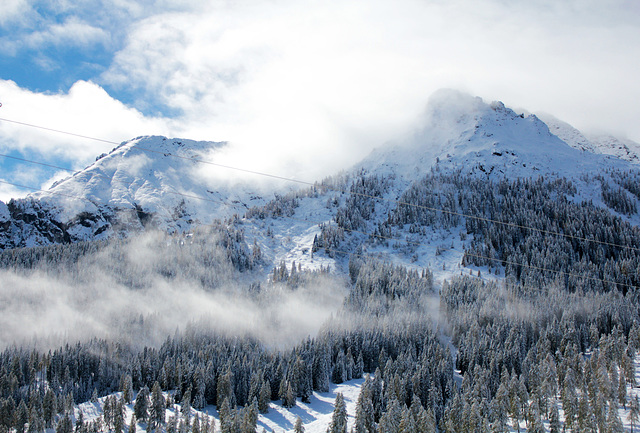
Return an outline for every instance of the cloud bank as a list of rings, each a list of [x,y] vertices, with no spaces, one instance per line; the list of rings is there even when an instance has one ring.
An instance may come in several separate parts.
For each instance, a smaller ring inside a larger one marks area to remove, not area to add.
[[[318,331],[328,317],[339,309],[346,294],[345,283],[336,277],[320,276],[311,283],[293,290],[277,285],[265,285],[260,291],[249,287],[252,280],[262,280],[261,276],[250,272],[240,273],[233,269],[223,248],[214,241],[216,234],[208,234],[206,239],[168,237],[163,234],[150,232],[125,241],[114,241],[101,250],[78,258],[75,245],[56,253],[56,262],[49,265],[45,259],[35,269],[7,268],[0,270],[0,350],[12,344],[37,344],[47,349],[65,342],[81,341],[92,338],[106,338],[142,345],[159,345],[175,331],[197,326],[206,331],[232,335],[251,335],[274,347],[282,347],[297,343]]]
[[[65,41],[66,30],[87,33],[83,40],[110,52],[111,61],[89,81],[76,82],[67,93],[34,93],[7,81],[0,81],[0,92],[5,116],[118,141],[152,133],[196,139],[227,140],[233,144],[225,155],[217,155],[218,162],[312,181],[356,162],[371,149],[404,134],[418,123],[430,93],[442,87],[455,88],[518,108],[549,112],[581,129],[609,131],[640,141],[637,72],[640,68],[640,11],[637,3],[625,0],[552,2],[541,0],[513,4],[495,0],[420,1],[406,0],[395,2],[376,0],[294,2],[287,0],[260,2],[250,0],[239,2],[160,2],[155,9],[144,8],[145,2],[108,2],[115,13],[107,20],[94,18],[82,11],[77,18],[64,16],[57,41]],[[5,146],[62,152],[84,161],[98,153],[82,143],[59,150],[68,138],[35,133],[1,124],[0,135]],[[7,9],[15,21],[24,2],[13,1]],[[55,36],[55,23],[46,31]]]

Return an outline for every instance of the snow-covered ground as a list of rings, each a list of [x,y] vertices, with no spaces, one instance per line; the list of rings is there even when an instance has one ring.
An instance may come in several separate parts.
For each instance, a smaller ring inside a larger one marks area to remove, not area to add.
[[[332,418],[334,404],[337,393],[342,393],[345,400],[348,417],[349,430],[354,422],[356,402],[364,379],[355,379],[338,385],[332,384],[328,393],[320,393],[314,392],[310,399],[310,403],[303,403],[298,399],[295,406],[289,409],[282,407],[279,401],[269,403],[269,413],[259,415],[256,431],[261,432],[263,428],[268,432],[291,432],[298,417],[302,420],[306,433],[325,433]],[[86,402],[77,406],[75,412],[76,420],[81,410],[85,421],[93,421],[101,416],[104,403],[107,397],[102,397],[96,402]],[[209,406],[200,411],[192,410],[192,416],[205,414],[214,419],[216,423],[216,431],[219,431],[219,417],[215,406]],[[133,403],[125,406],[125,423],[128,425],[133,413]],[[180,413],[180,405],[176,404],[166,411],[167,421],[170,417]],[[146,423],[137,423],[136,432],[141,433],[146,433]],[[121,398],[121,393],[116,393],[117,398]]]
[[[300,199],[294,215],[262,220],[258,219],[247,220],[245,226],[245,239],[250,246],[255,242],[260,248],[266,263],[277,265],[284,262],[289,270],[293,262],[308,270],[316,270],[321,267],[325,268],[329,267],[336,269],[336,260],[323,254],[313,254],[312,249],[314,237],[320,234],[320,223],[330,223],[335,213],[335,209],[327,208],[326,203],[326,197],[322,196],[318,198],[304,198]],[[265,269],[268,273],[271,268]]]
[[[284,408],[276,403],[271,403],[269,413],[259,416],[258,425],[258,432],[262,426],[268,431],[285,432],[292,431],[297,418],[301,418],[306,433],[325,433],[332,418],[334,404],[337,393],[342,393],[346,404],[348,419],[348,428],[350,429],[354,422],[356,403],[364,379],[356,379],[338,385],[332,384],[329,393],[320,393],[314,392],[308,404],[303,403],[298,399],[296,406],[290,409]]]

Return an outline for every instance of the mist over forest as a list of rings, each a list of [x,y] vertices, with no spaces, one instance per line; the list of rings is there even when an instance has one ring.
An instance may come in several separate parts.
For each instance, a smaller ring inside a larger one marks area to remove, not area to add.
[[[62,343],[85,342],[93,338],[112,340],[140,347],[157,347],[169,336],[188,328],[208,330],[224,335],[252,336],[270,346],[288,346],[316,333],[327,317],[339,308],[346,293],[345,280],[326,272],[301,273],[294,287],[276,283],[261,284],[254,269],[262,261],[259,248],[247,246],[240,231],[220,226],[206,228],[187,235],[169,235],[153,231],[123,239],[6,251],[0,255],[1,275],[7,289],[3,291],[0,342],[3,348],[16,343],[43,349],[51,349]]]

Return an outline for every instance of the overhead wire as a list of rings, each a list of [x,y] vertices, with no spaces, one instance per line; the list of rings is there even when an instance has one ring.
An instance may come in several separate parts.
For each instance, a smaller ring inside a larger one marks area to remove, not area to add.
[[[473,215],[462,212],[454,211],[407,202],[390,198],[382,197],[319,184],[315,182],[311,182],[263,172],[237,167],[197,158],[186,157],[174,154],[166,154],[161,151],[140,146],[135,148],[142,151],[185,160],[255,175],[299,184],[307,186],[321,186],[326,189],[345,194],[350,194],[379,201],[385,201],[400,206],[407,206],[434,212],[441,212],[447,214],[510,227],[537,232],[546,235],[551,235],[579,241],[588,242],[623,249],[627,249],[640,252],[640,247],[637,247],[568,234],[552,230],[543,229],[510,222],[502,221],[486,217]],[[118,145],[123,144],[114,141],[94,137],[42,126],[31,123],[21,122],[0,117],[0,120],[20,125],[95,141]]]
[[[140,146],[136,146],[136,149],[155,154],[160,154],[164,156],[176,158],[223,168],[280,180],[292,182],[309,186],[313,186],[315,183],[290,178],[263,172],[235,167],[206,160],[196,158],[186,157],[174,154],[165,154],[164,152]],[[41,126],[30,123],[16,121],[4,118],[0,118],[0,121],[4,121],[34,128],[63,134],[80,138],[101,142],[112,144],[118,146],[122,144],[111,140],[102,139],[51,128]]]
[[[324,186],[324,188],[345,194],[350,194],[379,201],[384,201],[401,206],[407,206],[434,212],[438,212],[505,226],[538,232],[542,234],[563,237],[574,240],[583,241],[624,249],[636,250],[640,252],[640,248],[628,245],[625,245],[553,231],[494,219],[486,217],[472,215],[461,212],[454,211],[407,202],[343,189]],[[241,172],[300,184],[308,186],[317,186],[317,183],[300,180],[258,171],[241,168],[196,158],[186,157],[174,154],[165,154],[164,152],[136,145],[136,149],[147,152],[209,165]],[[110,140],[102,139],[94,137],[28,123],[16,121],[0,117],[0,121],[4,121],[30,127],[63,134],[86,139],[118,145],[123,144]]]
[[[73,172],[74,171],[68,168],[37,161],[31,160],[26,159],[14,156],[4,154],[0,154],[0,157],[2,157],[28,163],[35,164],[47,167],[65,171],[69,172]],[[74,172],[77,173],[78,171]]]
[[[181,156],[139,146],[135,148],[142,151],[161,155],[219,167],[242,172],[296,183],[308,186],[318,186],[326,189],[344,194],[350,194],[379,201],[384,201],[401,206],[407,206],[434,212],[438,212],[505,226],[538,232],[542,234],[563,237],[569,239],[599,244],[622,249],[627,249],[640,252],[640,248],[626,245],[558,232],[494,219],[470,214],[411,203],[399,200],[372,195],[329,186],[286,177],[217,163],[201,159]],[[123,144],[113,141],[42,126],[8,119],[0,117],[0,120],[30,127],[77,137],[85,139],[118,145]],[[187,195],[176,191],[175,194],[182,195],[186,197],[217,202],[227,204],[213,199]],[[8,156],[11,158],[30,163],[31,162],[43,165],[49,165],[20,158]],[[42,192],[48,192],[32,188],[26,188]],[[72,171],[57,166],[52,167]],[[485,257],[478,257],[492,260],[496,259]],[[4,180],[3,183],[10,184]]]

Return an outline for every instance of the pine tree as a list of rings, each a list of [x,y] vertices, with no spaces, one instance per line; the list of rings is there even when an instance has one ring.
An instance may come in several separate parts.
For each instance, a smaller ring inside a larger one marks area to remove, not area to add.
[[[527,432],[542,433],[544,430],[541,419],[540,414],[540,410],[538,404],[538,399],[537,395],[533,392],[531,401],[528,406],[526,415],[527,425]]]
[[[620,372],[617,391],[617,396],[619,404],[621,405],[626,409],[627,392],[626,385],[626,380],[625,375],[623,371]]]
[[[286,408],[293,408],[296,404],[296,400],[294,392],[292,387],[289,381],[285,379],[285,380],[281,381],[279,396],[282,401],[282,405]]]
[[[437,431],[437,424],[436,419],[433,408],[430,407],[426,412],[427,412],[426,425],[425,432],[430,433],[436,433]]]
[[[216,425],[216,423],[215,418],[211,418],[209,422],[209,428],[207,432],[208,433],[215,433]]]
[[[246,406],[242,411],[241,424],[240,428],[242,433],[255,433],[258,417],[258,413],[257,402],[258,401],[254,400],[251,405]]]
[[[75,429],[74,429],[76,433],[85,433],[86,429],[86,427],[84,419],[84,414],[82,410],[80,410],[76,421]],[[42,432],[43,429],[38,430]]]
[[[108,429],[112,428],[114,424],[115,404],[115,396],[108,396],[104,399],[103,408],[102,406],[103,413],[102,413],[105,425]]]
[[[507,416],[509,405],[509,395],[505,383],[508,383],[507,375],[502,378],[494,399],[492,402],[493,414],[495,420],[494,425],[496,431],[503,432],[507,431],[507,426],[508,420]]]
[[[558,405],[554,402],[553,402],[551,407],[550,420],[550,433],[560,433],[561,429],[560,419],[559,414]]]
[[[411,411],[407,407],[402,413],[402,418],[399,425],[398,432],[403,433],[415,433],[418,431],[417,426],[415,420],[412,415]]]
[[[132,414],[131,419],[129,425],[128,433],[136,433],[137,420],[136,419],[135,414]],[[167,429],[167,433],[170,433],[168,430]],[[175,433],[176,432],[171,432],[171,433]]]
[[[137,420],[143,422],[147,422],[149,417],[148,408],[149,410],[149,390],[146,386],[141,388],[136,397],[134,408],[134,412]]]
[[[377,423],[379,421],[382,415],[383,407],[383,386],[382,373],[380,368],[376,368],[371,385],[371,400],[374,410],[374,419]],[[381,356],[385,354],[384,348],[381,352]]]
[[[629,402],[629,420],[631,429],[631,433],[633,433],[633,427],[637,424],[640,419],[640,402],[638,399],[637,395]]]
[[[595,416],[589,405],[588,398],[586,395],[581,395],[583,396],[578,397],[578,407],[576,419],[577,425],[581,432],[594,432],[597,430]]]
[[[202,414],[200,422],[200,429],[201,433],[210,433],[210,429],[209,416],[205,414]]]
[[[15,420],[14,427],[17,433],[24,433],[24,428],[26,424],[29,420],[29,415],[27,407],[25,401],[21,400],[20,404],[19,404],[14,417]]]
[[[72,421],[68,413],[66,413],[62,418],[58,424],[56,428],[56,433],[72,433],[73,429],[73,426]]]
[[[386,433],[397,432],[400,428],[400,424],[402,420],[402,410],[400,405],[395,396],[392,396],[388,405],[387,410],[380,419],[379,430],[380,433]]]
[[[606,426],[606,431],[609,433],[623,433],[624,431],[623,425],[618,413],[618,409],[617,409],[616,405],[610,405],[607,415]]]
[[[44,422],[35,408],[32,408],[30,412],[29,421],[29,425],[26,433],[40,433],[44,431]]]
[[[196,409],[200,410],[206,405],[205,394],[205,376],[203,367],[199,366],[196,370],[194,376],[194,386],[192,394],[192,406]]]
[[[177,428],[178,433],[190,433],[190,423],[186,422],[184,419],[180,419],[178,423],[178,430]]]
[[[220,402],[219,410],[220,433],[235,433],[233,430],[235,422],[235,408],[231,408],[230,404],[228,399],[224,399],[221,404]]]
[[[329,390],[331,371],[328,349],[325,344],[321,344],[321,347],[316,351],[313,363],[312,375],[313,377],[313,388],[321,392],[328,392]]]
[[[354,433],[373,433],[375,430],[374,411],[373,404],[371,400],[371,391],[372,381],[368,374],[359,394],[356,406]]]
[[[254,372],[251,376],[249,384],[248,401],[252,401],[254,398],[259,399],[259,393],[263,383],[263,373],[260,369],[260,371]]]
[[[228,400],[229,405],[231,408],[235,408],[237,404],[235,395],[234,390],[234,375],[230,368],[226,373],[219,378],[217,385],[217,400],[218,404],[222,404],[225,399]]]
[[[341,349],[338,353],[336,360],[333,367],[332,376],[332,381],[337,384],[343,383],[347,379],[345,354]]]
[[[54,417],[57,411],[57,399],[54,392],[49,388],[46,392],[44,397],[43,406],[43,415],[46,428],[52,428],[53,422]]]
[[[191,388],[189,387],[182,397],[181,404],[181,412],[182,418],[187,427],[190,426],[191,404]]]
[[[122,393],[122,397],[126,404],[131,404],[133,397],[133,387],[131,375],[127,374],[122,376],[121,381],[120,389]]]
[[[125,413],[124,402],[122,399],[118,399],[118,400],[114,402],[113,413],[113,419],[114,433],[123,433],[124,431],[125,423],[124,419]]]
[[[334,409],[331,421],[326,433],[347,433],[347,418],[346,405],[342,393],[337,393],[334,405]]]
[[[266,414],[269,410],[269,405],[271,397],[271,388],[268,380],[264,380],[260,389],[258,399],[258,408],[260,413]]]
[[[150,421],[149,423],[152,429],[161,425],[165,422],[165,413],[166,406],[165,402],[160,385],[158,381],[156,381],[153,386],[151,394],[150,415]]]
[[[65,397],[64,401],[63,410],[66,412],[70,412],[73,410],[74,402],[73,396],[71,392],[69,392]]]
[[[287,382],[286,388],[285,395],[283,398],[283,406],[287,408],[293,408],[296,404],[296,399],[295,394],[293,390],[293,388],[289,382]]]
[[[178,419],[176,415],[171,415],[173,416],[170,416],[166,426],[166,433],[177,433],[178,431]]]
[[[433,426],[428,414],[417,395],[413,393],[412,402],[410,408],[411,415],[415,423],[415,433],[432,433],[435,429],[435,420],[433,420]]]
[[[294,425],[294,433],[305,433],[305,429],[303,425],[302,420],[300,417],[297,417],[297,418]]]
[[[508,389],[509,401],[509,414],[513,425],[513,429],[519,432],[519,423],[521,415],[522,405],[518,390],[518,385],[519,383],[517,378],[515,375],[511,378]]]
[[[195,416],[192,423],[191,429],[191,433],[201,433],[200,426],[200,421],[198,416]]]

